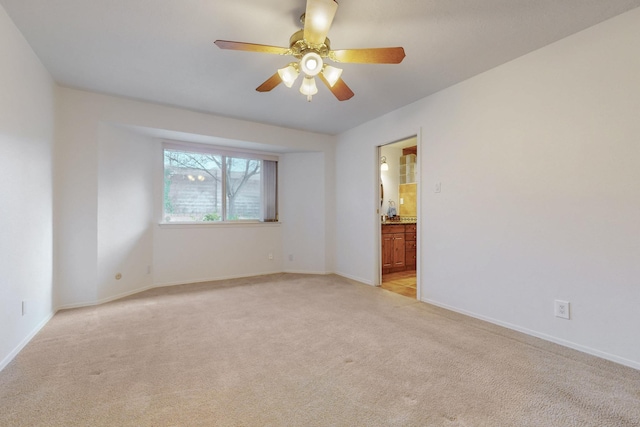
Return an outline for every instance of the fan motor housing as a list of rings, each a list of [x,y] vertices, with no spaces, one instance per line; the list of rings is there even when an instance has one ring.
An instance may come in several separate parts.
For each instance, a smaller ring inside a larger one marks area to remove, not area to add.
[[[325,40],[323,44],[316,46],[312,46],[307,43],[304,38],[304,30],[299,30],[290,37],[290,43],[291,55],[298,59],[300,59],[307,53],[311,51],[318,53],[322,58],[328,57],[330,49],[330,42],[329,38],[325,38]]]

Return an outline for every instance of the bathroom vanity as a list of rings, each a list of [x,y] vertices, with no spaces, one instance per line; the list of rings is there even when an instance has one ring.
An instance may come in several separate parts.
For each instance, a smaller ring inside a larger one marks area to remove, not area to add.
[[[386,274],[390,273],[416,269],[416,249],[417,235],[416,231],[417,227],[415,222],[396,221],[386,221],[381,224],[382,266],[382,273]]]

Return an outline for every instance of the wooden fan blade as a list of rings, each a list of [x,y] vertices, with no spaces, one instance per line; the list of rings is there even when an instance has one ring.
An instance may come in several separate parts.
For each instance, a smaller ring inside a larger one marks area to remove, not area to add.
[[[242,51],[257,52],[273,54],[286,55],[290,54],[290,49],[281,47],[257,44],[240,42],[223,40],[216,40],[214,43],[221,49],[237,50]]]
[[[318,74],[318,76],[320,79],[334,95],[338,100],[343,101],[347,100],[353,97],[354,95],[353,91],[348,87],[344,81],[340,77],[336,82],[333,87],[329,83],[322,73]]]
[[[324,43],[336,13],[338,5],[336,1],[332,0],[308,0],[307,2],[304,23],[304,38],[308,44],[312,46],[316,45],[320,45]]]
[[[376,48],[354,49],[337,50],[329,52],[329,58],[336,62],[355,63],[368,63],[391,64],[399,64],[406,56],[403,47],[387,47],[385,48]]]
[[[263,83],[257,88],[255,89],[259,92],[266,92],[270,91],[281,83],[282,81],[277,71],[274,75],[273,75]]]

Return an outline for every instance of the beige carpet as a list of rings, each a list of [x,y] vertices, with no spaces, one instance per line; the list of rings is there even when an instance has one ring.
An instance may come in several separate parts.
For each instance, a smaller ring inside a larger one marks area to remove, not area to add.
[[[155,289],[105,305],[59,312],[0,375],[0,426],[588,426],[640,426],[640,372],[379,289],[331,276],[274,275],[265,277]]]

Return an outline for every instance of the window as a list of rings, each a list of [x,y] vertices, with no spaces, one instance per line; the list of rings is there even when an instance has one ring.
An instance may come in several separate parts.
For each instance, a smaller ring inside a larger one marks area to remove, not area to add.
[[[277,221],[277,158],[256,153],[238,152],[209,146],[172,144],[166,143],[164,149],[164,169],[163,222],[170,222],[272,221]]]

